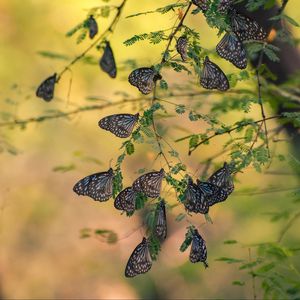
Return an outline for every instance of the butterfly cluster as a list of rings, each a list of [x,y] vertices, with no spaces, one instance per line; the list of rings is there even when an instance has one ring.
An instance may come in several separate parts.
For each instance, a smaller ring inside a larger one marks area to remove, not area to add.
[[[38,87],[36,91],[36,96],[48,102],[52,100],[54,95],[55,84],[56,82],[57,75],[55,72],[55,74],[49,77],[42,82]]]

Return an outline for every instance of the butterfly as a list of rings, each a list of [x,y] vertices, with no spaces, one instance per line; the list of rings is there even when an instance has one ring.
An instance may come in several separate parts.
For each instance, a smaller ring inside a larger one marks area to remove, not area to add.
[[[222,168],[219,169],[215,172],[209,177],[208,182],[209,182],[221,188],[229,195],[233,192],[234,188],[234,185],[230,170],[228,164],[225,162]]]
[[[49,77],[42,82],[39,86],[36,91],[36,96],[41,98],[46,101],[48,101],[52,100],[54,95],[54,90],[56,81],[56,77],[57,75],[55,72],[55,74]]]
[[[233,0],[220,0],[217,8],[220,13],[226,13],[233,3]]]
[[[140,192],[141,192],[148,197],[152,198],[156,198],[159,197],[161,189],[162,180],[164,177],[165,173],[163,169],[162,169],[158,172],[156,171],[147,173],[139,177],[134,181],[132,186],[135,191]]]
[[[225,91],[229,89],[229,84],[228,80],[226,76],[223,72],[215,63],[211,62],[207,56],[206,55],[203,65],[203,67],[200,78],[200,83],[204,88],[209,89],[217,89],[221,91]]]
[[[261,26],[255,21],[241,14],[237,13],[237,11],[233,9],[231,9],[229,14],[231,27],[233,32],[239,37],[240,41],[257,40],[265,40],[267,36],[267,34]]]
[[[106,46],[104,50],[103,56],[101,58],[99,62],[99,64],[102,70],[108,74],[111,78],[115,78],[117,73],[115,60],[114,57],[113,52],[110,46],[110,42],[106,42]]]
[[[76,183],[72,190],[77,194],[80,195],[88,196],[97,201],[106,201],[112,196],[113,190],[113,180],[114,176],[113,169],[111,168],[106,172],[102,172],[93,174],[85,177]]]
[[[157,207],[155,225],[155,233],[157,237],[161,240],[165,240],[167,236],[167,222],[166,215],[165,202],[166,201],[162,200],[158,203]]]
[[[208,4],[207,2],[209,1],[205,0],[192,0],[192,3],[197,6],[202,10],[204,11],[208,10]]]
[[[116,114],[104,117],[98,123],[99,127],[105,130],[109,131],[118,137],[122,138],[126,138],[130,136],[135,125],[139,118],[139,113],[138,113],[134,115],[132,114]]]
[[[194,184],[191,178],[189,178],[188,184],[184,196],[185,200],[184,201],[184,205],[187,211],[196,213],[207,214],[209,210],[209,207],[208,202],[205,196],[205,193],[199,188],[197,184]]]
[[[230,32],[232,33],[226,33],[219,43],[217,44],[216,49],[217,53],[223,58],[229,61],[238,68],[243,69],[247,68],[247,60],[246,51],[242,43],[234,32]]]
[[[114,206],[116,209],[125,211],[130,214],[134,212],[135,208],[135,204],[137,193],[130,187],[128,187],[119,193],[114,202]]]
[[[137,245],[137,246],[132,253],[127,263],[125,270],[125,276],[128,277],[133,277],[137,275],[142,274],[147,272],[151,269],[152,265],[152,261],[149,250],[148,245],[148,240],[144,237],[141,243]]]
[[[182,36],[178,38],[176,45],[176,49],[179,54],[180,54],[182,61],[186,61],[187,59],[187,55],[188,39],[184,36]]]
[[[89,35],[90,39],[93,39],[94,37],[98,32],[98,26],[96,21],[92,15],[91,14],[88,20],[87,19],[87,24],[89,31]]]
[[[192,263],[203,262],[206,269],[208,266],[208,265],[206,261],[207,259],[207,250],[206,245],[204,240],[199,233],[197,229],[195,229],[193,233],[192,243],[190,253],[189,258]]]
[[[134,86],[138,88],[140,92],[144,94],[148,94],[151,93],[154,88],[155,84],[156,81],[162,79],[161,75],[154,70],[153,68],[143,67],[141,68],[135,69],[135,70],[131,72],[128,78],[129,83]]]

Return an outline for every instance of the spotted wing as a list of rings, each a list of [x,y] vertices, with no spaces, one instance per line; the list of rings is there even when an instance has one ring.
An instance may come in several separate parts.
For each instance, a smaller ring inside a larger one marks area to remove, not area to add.
[[[203,262],[206,268],[208,266],[206,262],[207,258],[207,250],[206,245],[204,240],[196,229],[194,230],[191,248],[189,258],[192,263]]]
[[[151,269],[152,265],[152,261],[149,250],[148,246],[148,242],[146,238],[143,238],[142,242],[139,244],[137,246],[132,253],[127,263],[125,270],[125,276],[128,277],[134,277],[134,276],[148,272]]]
[[[136,194],[136,192],[130,187],[128,187],[119,193],[114,202],[114,207],[119,210],[125,211],[130,214],[131,212],[132,214],[135,210]]]
[[[99,127],[103,129],[111,132],[118,137],[122,138],[126,138],[130,136],[135,125],[139,118],[139,114],[138,113],[134,115],[132,114],[116,114],[105,117],[101,119],[98,123]]]
[[[215,63],[211,62],[207,56],[206,57],[203,66],[202,72],[200,78],[200,83],[204,88],[209,89],[217,89],[221,91],[225,91],[229,89],[229,84],[228,80],[226,76],[223,72]]]
[[[220,0],[217,8],[220,13],[227,13],[228,9],[232,6],[234,0]]]
[[[142,94],[147,94],[151,93],[154,87],[157,80],[161,79],[161,75],[155,72],[154,69],[146,67],[142,67],[144,68],[139,68],[131,72],[131,73],[128,78],[130,84],[138,88],[140,92],[144,93]]]
[[[187,59],[187,55],[188,39],[184,36],[182,36],[178,38],[176,45],[176,49],[179,54],[180,54],[182,61],[186,61]]]
[[[113,178],[114,174],[112,169],[110,169],[106,172],[102,172],[93,174],[86,177],[77,182],[73,188],[73,191],[79,195],[88,196],[97,201],[106,201],[112,196],[113,188]]]
[[[216,47],[216,50],[219,55],[223,58],[229,61],[238,68],[243,69],[247,68],[247,60],[246,51],[242,43],[236,35],[236,34],[232,32],[233,33],[226,33]]]
[[[89,31],[89,35],[90,39],[93,39],[94,37],[98,32],[98,26],[96,21],[92,15],[89,18],[87,23]]]
[[[265,40],[267,36],[267,34],[264,30],[257,22],[253,20],[248,17],[236,12],[233,8],[230,12],[230,21],[232,30],[239,38],[243,43],[243,41],[254,40]]]
[[[47,102],[52,100],[54,95],[54,91],[55,87],[56,79],[57,74],[55,72],[55,74],[49,77],[42,82],[39,86],[36,91],[36,96],[43,99],[43,100],[47,101]]]
[[[140,192],[141,192],[148,197],[152,198],[156,198],[159,197],[161,189],[162,181],[163,177],[164,179],[164,174],[165,174],[163,169],[162,169],[158,172],[150,172],[141,176],[135,180],[132,186],[135,191]]]
[[[157,237],[161,240],[165,240],[167,236],[167,221],[166,216],[165,201],[163,200],[161,200],[158,205],[157,210],[155,228],[155,233]]]
[[[110,43],[108,42],[106,42],[106,46],[104,50],[104,52],[99,62],[99,64],[102,70],[108,74],[111,78],[115,78],[117,73],[116,65],[112,49],[111,50]]]
[[[192,3],[199,7],[202,11],[206,11],[208,8],[208,0],[192,0]]]

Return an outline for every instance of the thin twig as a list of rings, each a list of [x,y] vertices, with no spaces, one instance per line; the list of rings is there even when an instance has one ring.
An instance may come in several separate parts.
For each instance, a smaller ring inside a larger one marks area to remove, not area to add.
[[[253,271],[252,263],[251,248],[248,248],[249,259],[250,267],[251,265],[250,270],[250,271],[252,279],[252,283],[253,299],[256,300],[257,298],[256,289],[255,278],[256,276],[254,272]]]
[[[289,221],[286,225],[281,231],[279,236],[277,240],[278,243],[280,243],[284,237],[287,232],[295,222],[299,217],[300,219],[300,212],[297,212]]]

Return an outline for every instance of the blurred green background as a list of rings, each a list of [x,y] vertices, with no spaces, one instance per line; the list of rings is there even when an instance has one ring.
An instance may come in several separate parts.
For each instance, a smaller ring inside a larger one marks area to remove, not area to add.
[[[251,167],[237,177],[236,191],[227,201],[212,208],[210,215],[214,223],[205,225],[203,216],[194,216],[191,221],[201,227],[203,236],[207,242],[209,267],[206,271],[202,265],[192,265],[188,260],[188,251],[184,253],[179,252],[188,223],[174,221],[183,208],[178,207],[168,214],[169,234],[158,259],[148,274],[132,279],[126,279],[123,274],[127,260],[133,249],[141,240],[144,233],[139,215],[128,218],[114,209],[112,199],[104,204],[73,194],[72,187],[77,180],[89,174],[108,169],[111,158],[114,164],[122,142],[107,132],[99,130],[97,123],[100,118],[111,113],[118,113],[121,109],[116,107],[102,111],[85,112],[65,119],[29,124],[25,129],[0,127],[1,164],[0,183],[0,241],[1,245],[0,276],[2,298],[120,298],[124,299],[152,297],[167,298],[252,298],[252,281],[250,276],[239,270],[237,264],[228,264],[215,260],[220,257],[232,257],[249,260],[248,244],[275,241],[288,220],[284,218],[274,224],[266,213],[296,209],[295,196],[291,191],[271,193],[246,194],[245,190],[254,191],[291,188],[299,186],[299,178],[293,175],[287,161],[283,162],[274,161],[267,171],[285,170],[289,175],[258,174]],[[122,42],[135,34],[172,27],[176,19],[176,14],[152,14],[135,18],[123,18],[134,13],[154,9],[172,2],[160,0],[129,1],[111,40],[119,70],[117,79],[112,80],[94,64],[77,63],[72,69],[72,86],[69,101],[67,97],[71,73],[67,72],[56,87],[56,98],[52,103],[46,103],[34,96],[36,88],[43,79],[62,69],[70,60],[52,60],[39,55],[38,51],[52,51],[72,58],[81,53],[89,44],[89,39],[77,45],[74,38],[66,38],[65,33],[86,17],[87,12],[91,7],[103,5],[103,1],[91,1],[1,0],[0,5],[0,75],[1,117],[4,122],[9,114],[21,119],[41,115],[48,109],[71,110],[81,105],[94,104],[88,101],[88,97],[98,97],[114,101],[122,99],[120,92],[129,94],[133,98],[141,95],[126,80],[130,71],[122,62],[133,58],[137,60],[139,67],[157,63],[166,44],[151,45],[145,41],[126,48]],[[138,147],[135,155],[127,159],[123,167],[126,173],[125,187],[137,177],[137,170],[144,167],[151,168],[156,154],[146,145]],[[191,174],[199,170],[199,161],[219,152],[226,137],[213,139],[211,145],[201,147],[189,158],[187,154],[187,142],[175,144],[182,154]],[[189,16],[187,23],[201,33],[201,45],[212,49],[218,40],[216,32],[208,27],[203,16]],[[80,239],[81,228],[95,228],[110,229],[117,232],[120,240],[114,244],[108,244],[94,238]],[[197,83],[197,77],[178,74],[167,70],[162,73],[170,85],[187,81]],[[170,138],[175,139],[187,133],[175,129],[179,116],[161,121],[169,130]],[[291,0],[286,9],[286,13],[296,20],[300,20],[300,2]],[[298,245],[299,233],[296,224],[288,233],[284,240],[287,245]],[[199,132],[204,124],[200,122],[190,123],[184,115],[179,124],[194,132]],[[291,151],[287,143],[276,143],[277,150],[288,155]],[[219,59],[220,66],[228,73],[237,71],[227,62]],[[218,101],[217,96],[198,96],[191,101]],[[231,124],[241,116],[233,113],[224,117],[222,121]],[[137,112],[139,105],[122,107],[122,112]],[[238,240],[242,245],[224,245],[224,240]],[[65,173],[56,171],[58,166],[69,166],[71,170]],[[98,23],[100,32],[105,29],[109,20]],[[234,280],[245,281],[245,286],[231,285]],[[228,159],[226,153],[218,158],[219,163]],[[188,100],[174,98],[174,102],[183,103]],[[176,203],[175,197],[168,197],[169,203]],[[94,49],[91,53],[97,58],[100,54]],[[157,161],[155,167],[164,166],[163,162]],[[259,117],[259,111],[253,111],[251,115]],[[293,32],[300,39],[300,29]],[[257,282],[258,296],[262,295]]]

